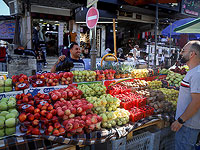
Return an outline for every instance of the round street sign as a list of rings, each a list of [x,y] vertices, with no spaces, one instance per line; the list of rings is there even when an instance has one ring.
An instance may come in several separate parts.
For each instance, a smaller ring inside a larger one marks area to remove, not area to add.
[[[98,9],[94,8],[96,7],[91,7],[88,11],[86,17],[86,23],[88,28],[91,29],[95,27],[97,23],[99,18],[99,14]]]

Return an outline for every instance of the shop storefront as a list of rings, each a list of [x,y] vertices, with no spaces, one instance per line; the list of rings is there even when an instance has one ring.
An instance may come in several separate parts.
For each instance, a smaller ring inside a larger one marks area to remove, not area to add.
[[[34,36],[35,33],[39,32],[39,43],[41,44],[45,44],[46,48],[47,56],[59,56],[61,53],[61,47],[69,45],[70,39],[68,39],[69,27],[70,14],[70,10],[66,9],[60,9],[48,7],[43,7],[35,5],[32,5],[31,19],[32,31],[32,48],[34,48],[35,47]],[[37,26],[39,26],[39,30],[37,32]]]

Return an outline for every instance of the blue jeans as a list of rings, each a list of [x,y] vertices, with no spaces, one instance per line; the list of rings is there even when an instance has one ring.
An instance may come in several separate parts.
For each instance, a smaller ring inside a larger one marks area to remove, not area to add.
[[[200,129],[194,129],[184,126],[182,126],[180,130],[179,128],[179,131],[176,132],[175,139],[175,149],[178,150],[195,150],[195,145],[197,141],[198,134],[200,133]]]

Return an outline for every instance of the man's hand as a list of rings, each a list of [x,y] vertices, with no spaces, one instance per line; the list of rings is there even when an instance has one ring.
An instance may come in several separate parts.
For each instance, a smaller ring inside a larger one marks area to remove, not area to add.
[[[171,126],[171,130],[177,132],[182,126],[183,125],[179,123],[177,119],[176,121],[173,122]]]
[[[58,60],[58,64],[60,61],[65,61],[63,60],[67,57],[65,55],[61,55]]]

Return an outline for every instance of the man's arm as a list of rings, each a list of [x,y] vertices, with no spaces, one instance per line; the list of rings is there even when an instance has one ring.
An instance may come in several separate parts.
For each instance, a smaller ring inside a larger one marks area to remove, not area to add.
[[[51,73],[55,73],[56,71],[56,67],[59,63],[60,61],[59,60],[52,66],[51,71]]]
[[[192,98],[192,101],[188,106],[185,111],[181,116],[180,118],[184,120],[182,121],[186,121],[188,120],[194,115],[195,115],[200,108],[200,93],[193,93],[191,94]]]
[[[64,55],[63,55],[59,57],[57,62],[53,65],[51,69],[51,73],[57,72],[56,71],[56,67],[60,62],[61,61],[65,61],[63,60],[67,57]]]
[[[185,111],[180,117],[184,122],[188,120],[194,115],[195,115],[200,108],[200,93],[193,93],[191,94],[192,98],[192,101],[188,106]],[[181,125],[177,120],[172,124],[171,128],[173,131],[177,131],[182,127],[182,123]]]

